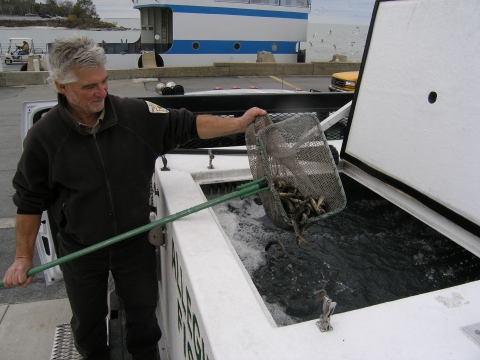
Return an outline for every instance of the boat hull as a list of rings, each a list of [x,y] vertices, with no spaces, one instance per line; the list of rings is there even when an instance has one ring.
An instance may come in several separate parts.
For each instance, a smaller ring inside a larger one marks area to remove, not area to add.
[[[183,1],[172,2],[160,1],[156,3],[141,2],[133,7],[140,10],[141,28],[141,43],[138,47],[142,50],[154,51],[162,56],[166,66],[210,65],[214,62],[256,62],[258,52],[271,52],[278,62],[297,62],[300,42],[306,41],[307,33],[309,8],[305,6],[285,6],[229,2],[225,1],[204,1],[197,2]]]

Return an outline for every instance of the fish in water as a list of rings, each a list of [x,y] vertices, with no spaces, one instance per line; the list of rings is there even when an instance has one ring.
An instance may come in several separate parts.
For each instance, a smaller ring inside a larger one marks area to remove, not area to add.
[[[327,293],[326,290],[322,289],[320,290],[316,293],[317,295],[317,299],[322,300],[323,300],[326,295],[327,297]]]
[[[280,246],[281,250],[285,253],[286,252],[283,244],[278,240],[272,240],[274,241],[270,241],[267,245],[266,244],[265,251],[268,251],[271,247],[271,246],[275,244],[279,246]]]
[[[297,244],[304,243],[308,243],[303,236],[303,233],[308,223],[308,220],[323,215],[328,212],[328,207],[325,201],[325,197],[321,195],[316,199],[310,195],[304,196],[300,192],[296,187],[283,180],[278,180],[274,182],[275,188],[288,218],[291,222],[297,237]]]

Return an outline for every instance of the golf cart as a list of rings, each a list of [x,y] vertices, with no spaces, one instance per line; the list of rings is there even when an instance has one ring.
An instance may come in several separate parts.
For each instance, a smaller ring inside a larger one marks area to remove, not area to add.
[[[46,70],[45,58],[41,49],[36,50],[34,47],[34,43],[32,38],[9,38],[9,44],[7,53],[4,59],[5,64],[9,65],[15,63],[22,63],[21,71],[27,71],[30,56],[31,57],[36,56],[40,63],[40,71]],[[21,50],[21,45],[25,42],[27,42],[29,46],[29,54],[18,55]]]

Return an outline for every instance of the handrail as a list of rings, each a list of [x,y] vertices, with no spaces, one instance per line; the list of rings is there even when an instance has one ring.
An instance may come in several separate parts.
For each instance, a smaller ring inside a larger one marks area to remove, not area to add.
[[[292,7],[305,8],[309,8],[311,7],[310,0],[290,0],[290,2],[294,2],[294,5],[289,4],[291,5],[286,4],[287,0],[215,0],[213,1],[220,2],[226,2],[241,3],[259,5],[270,5],[275,6]]]

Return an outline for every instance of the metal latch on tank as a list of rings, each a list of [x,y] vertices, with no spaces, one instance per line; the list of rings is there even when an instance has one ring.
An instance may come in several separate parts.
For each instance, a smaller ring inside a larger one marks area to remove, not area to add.
[[[164,166],[163,167],[162,169],[161,167],[161,171],[170,171],[170,170],[167,166],[167,160],[165,156],[163,155],[161,155],[161,158]]]
[[[166,230],[165,226],[160,226],[150,230],[148,236],[149,242],[153,245],[159,247],[159,246],[163,246],[165,243],[164,235],[166,232]]]
[[[323,313],[321,314],[319,320],[315,323],[321,332],[331,331],[333,328],[330,323],[330,317],[333,313],[337,303],[332,301],[328,296],[325,290],[321,289],[317,296],[323,303]]]
[[[209,166],[206,168],[210,169],[214,169],[213,163],[212,162],[215,157],[215,156],[212,151],[211,149],[208,150],[209,160]]]

